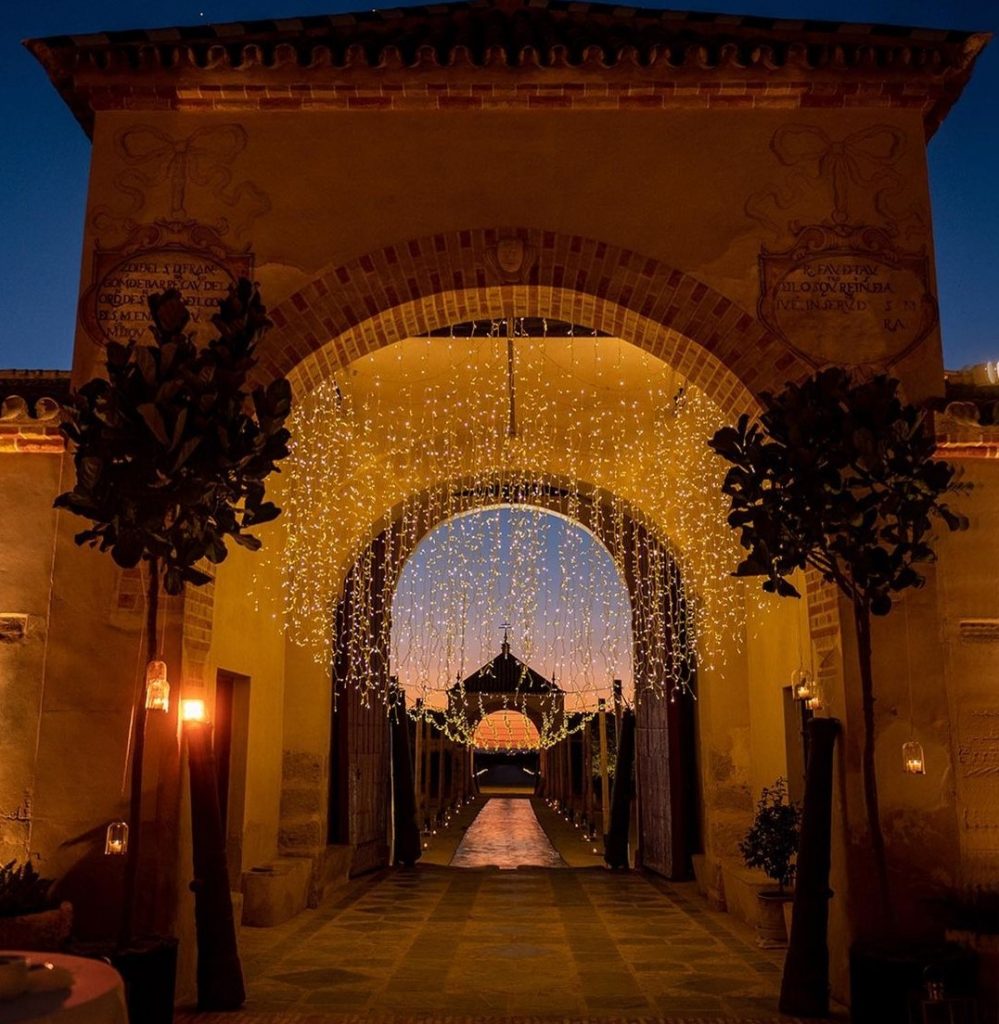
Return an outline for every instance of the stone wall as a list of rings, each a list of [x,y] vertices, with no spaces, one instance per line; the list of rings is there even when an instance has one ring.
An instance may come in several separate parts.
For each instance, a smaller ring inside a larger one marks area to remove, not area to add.
[[[26,414],[0,418],[0,492],[5,496],[0,512],[0,534],[3,538],[3,557],[0,561],[0,726],[3,754],[0,758],[0,863],[24,859],[39,849],[31,840],[36,801],[35,780],[38,731],[46,668],[46,649],[49,632],[49,604],[56,516],[51,503],[60,489],[62,439],[41,433],[37,419]],[[50,450],[32,451],[23,447],[30,432],[41,435]],[[43,857],[38,869],[47,875],[52,871],[51,859]],[[10,448],[2,442],[9,437]]]

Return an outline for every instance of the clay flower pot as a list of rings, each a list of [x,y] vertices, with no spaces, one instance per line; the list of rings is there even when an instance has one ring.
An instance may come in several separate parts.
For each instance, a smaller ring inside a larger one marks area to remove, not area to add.
[[[62,902],[57,908],[11,917],[0,917],[0,948],[29,951],[58,951],[63,947],[71,931],[73,916],[73,908],[69,902]]]
[[[783,904],[783,914],[786,934],[788,942],[790,941],[791,929],[793,910],[793,892]]]
[[[785,923],[785,905],[792,905],[793,893],[787,891],[783,892],[776,890],[764,890],[757,893],[760,914],[756,929],[758,945],[762,948],[781,948],[787,945],[788,933]]]

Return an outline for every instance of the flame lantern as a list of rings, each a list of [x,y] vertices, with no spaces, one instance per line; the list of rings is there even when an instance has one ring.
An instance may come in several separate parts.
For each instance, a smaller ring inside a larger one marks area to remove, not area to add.
[[[104,853],[109,856],[124,856],[127,852],[129,827],[125,821],[119,820],[111,823],[107,826]]]
[[[170,687],[167,678],[167,667],[164,661],[155,660],[148,664],[146,672],[146,710],[169,711],[169,697]]]
[[[918,741],[912,740],[903,744],[902,750],[903,760],[903,769],[906,774],[921,775],[926,775],[925,758],[922,746]]]

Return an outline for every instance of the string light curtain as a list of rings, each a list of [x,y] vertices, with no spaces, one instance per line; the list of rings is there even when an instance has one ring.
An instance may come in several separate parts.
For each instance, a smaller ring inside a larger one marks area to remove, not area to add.
[[[506,620],[519,625],[518,656],[530,662],[534,638],[543,628],[564,628],[557,602],[543,601],[540,574],[557,568],[590,613],[562,643],[577,646],[603,612],[595,576],[582,577],[582,535],[568,529],[554,554],[546,551],[550,528],[540,508],[553,508],[599,537],[630,597],[634,697],[650,691],[674,696],[686,688],[697,665],[713,665],[743,637],[747,587],[730,574],[739,557],[720,487],[726,469],[705,443],[725,418],[711,401],[670,366],[619,338],[527,336],[517,324],[495,324],[487,336],[410,338],[357,360],[298,399],[292,422],[292,453],[286,465],[284,595],[289,633],[326,665],[333,665],[339,601],[346,588],[353,608],[339,623],[352,683],[382,701],[390,659],[446,666],[438,678],[419,671],[415,685],[426,709],[446,707],[446,691],[462,673],[478,668],[462,657],[470,635],[459,595],[488,584],[501,569],[495,518],[472,519],[467,513],[497,505],[515,507],[517,601],[506,603]],[[422,636],[404,632],[406,650],[391,641],[392,604],[403,567],[422,539],[440,523],[450,524],[446,557],[462,584],[451,589],[448,606],[421,624]],[[594,710],[609,681],[595,666],[577,684],[571,704]],[[628,675],[626,659],[615,650],[616,675]],[[474,562],[482,580],[460,577]]]

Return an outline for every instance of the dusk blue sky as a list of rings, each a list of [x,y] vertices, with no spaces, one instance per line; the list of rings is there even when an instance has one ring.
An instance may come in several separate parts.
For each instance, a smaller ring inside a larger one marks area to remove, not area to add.
[[[2,313],[0,320],[0,367],[61,368],[69,367],[78,287],[89,142],[35,61],[19,44],[24,37],[340,12],[359,7],[349,0],[206,0],[202,3],[149,0],[127,3],[104,0],[39,0],[33,4],[4,0],[0,64],[2,116],[6,139],[0,152],[0,219],[7,241],[0,246]],[[969,87],[930,144],[929,153],[944,350],[948,367],[999,357],[999,321],[994,304],[999,293],[999,42],[993,42],[980,59]],[[734,0],[682,0],[674,5],[646,4],[719,12],[997,31],[999,27],[999,0]]]

